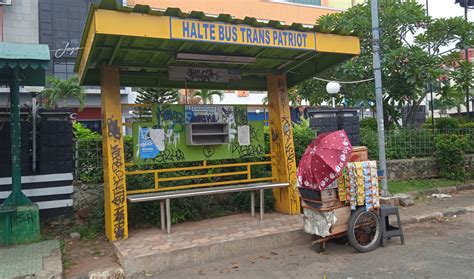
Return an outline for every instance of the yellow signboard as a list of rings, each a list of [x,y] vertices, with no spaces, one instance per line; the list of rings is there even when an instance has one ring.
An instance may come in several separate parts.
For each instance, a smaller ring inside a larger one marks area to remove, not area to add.
[[[170,23],[171,39],[177,39],[208,42],[232,44],[260,46],[299,49],[304,50],[315,50],[315,33],[267,28],[254,27],[243,25],[236,25],[214,22],[208,22],[175,18],[170,18]]]

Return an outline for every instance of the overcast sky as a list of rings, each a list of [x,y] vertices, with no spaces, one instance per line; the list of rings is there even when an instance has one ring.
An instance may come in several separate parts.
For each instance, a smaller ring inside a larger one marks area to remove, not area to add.
[[[458,4],[454,4],[455,0],[428,0],[429,12],[430,15],[437,18],[442,17],[447,17],[464,16],[464,9]],[[474,10],[470,9],[472,10],[468,10],[468,17],[469,21],[474,21]],[[427,0],[416,0],[421,4],[425,5]]]

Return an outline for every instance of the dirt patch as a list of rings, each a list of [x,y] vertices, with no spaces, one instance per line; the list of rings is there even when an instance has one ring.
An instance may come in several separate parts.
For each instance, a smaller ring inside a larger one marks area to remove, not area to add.
[[[100,236],[95,240],[81,240],[83,239],[66,240],[63,251],[64,251],[64,261],[66,278],[77,278],[94,270],[118,266],[118,260],[116,256],[115,249],[111,243],[106,240],[104,236]]]
[[[112,244],[107,240],[103,234],[86,234],[79,238],[71,238],[71,232],[76,232],[79,224],[73,224],[67,219],[56,221],[46,224],[42,228],[42,234],[49,238],[60,239],[64,274],[66,278],[80,278],[85,275],[94,270],[102,269],[119,266],[115,250]]]

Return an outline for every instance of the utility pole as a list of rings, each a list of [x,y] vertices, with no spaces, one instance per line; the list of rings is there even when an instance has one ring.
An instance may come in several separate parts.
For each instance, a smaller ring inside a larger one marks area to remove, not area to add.
[[[380,30],[379,25],[378,4],[378,0],[372,0],[371,3],[372,35],[373,41],[373,63],[375,82],[376,106],[377,114],[376,116],[377,120],[378,138],[379,160],[379,169],[382,173],[382,189],[381,193],[382,197],[390,196],[387,180],[386,169],[385,139],[384,130],[383,98],[381,65],[380,52]]]

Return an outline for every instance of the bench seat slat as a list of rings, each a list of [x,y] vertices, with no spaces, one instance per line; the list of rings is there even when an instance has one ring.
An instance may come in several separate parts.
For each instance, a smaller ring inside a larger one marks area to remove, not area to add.
[[[277,188],[281,188],[288,187],[290,183],[257,183],[253,184],[248,184],[229,186],[218,187],[200,188],[188,190],[174,191],[167,191],[151,193],[143,194],[131,195],[126,198],[133,203],[137,202],[156,201],[170,199],[189,197],[197,196],[218,194],[238,192],[249,191],[255,191],[265,189]]]

